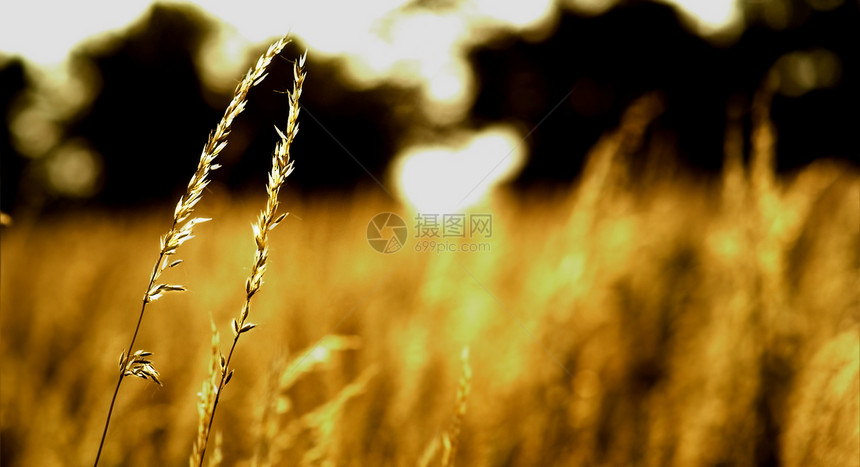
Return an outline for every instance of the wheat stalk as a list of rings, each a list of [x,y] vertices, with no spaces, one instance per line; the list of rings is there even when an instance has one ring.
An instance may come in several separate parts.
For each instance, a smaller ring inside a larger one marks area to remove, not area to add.
[[[232,377],[233,371],[229,366],[240,336],[256,327],[256,324],[248,322],[251,301],[262,285],[262,279],[267,267],[268,253],[268,234],[285,218],[288,213],[278,215],[277,211],[279,206],[278,195],[287,178],[293,172],[293,163],[290,158],[290,147],[298,131],[298,117],[300,110],[299,102],[306,73],[304,69],[307,52],[304,53],[294,65],[294,83],[292,92],[288,92],[290,105],[288,120],[285,133],[275,128],[280,140],[276,145],[272,158],[272,168],[269,174],[267,186],[267,203],[252,226],[256,245],[256,249],[251,271],[245,285],[246,296],[239,317],[232,320],[233,341],[227,357],[220,356],[220,380],[215,392],[215,396],[208,422],[204,428],[205,436],[194,448],[199,455],[198,466],[202,466],[213,421],[222,390]]]
[[[182,260],[167,261],[171,256],[175,255],[179,246],[193,237],[193,227],[197,224],[211,220],[206,218],[191,218],[195,207],[199,202],[206,187],[209,183],[209,174],[221,166],[212,163],[227,144],[227,140],[234,119],[244,110],[249,90],[263,80],[267,75],[266,70],[273,59],[289,43],[285,36],[269,47],[234,90],[233,97],[222,118],[210,134],[204,147],[195,172],[188,184],[186,193],[181,197],[175,208],[172,225],[168,232],[161,238],[159,255],[152,272],[146,291],[133,335],[127,349],[121,354],[119,364],[119,375],[109,408],[103,432],[94,464],[98,465],[103,448],[117,396],[123,380],[127,376],[136,376],[146,379],[150,379],[159,384],[158,373],[148,358],[152,353],[141,350],[133,352],[134,344],[138,335],[147,304],[170,292],[185,291],[183,286],[157,282],[165,269],[174,267],[180,264]]]

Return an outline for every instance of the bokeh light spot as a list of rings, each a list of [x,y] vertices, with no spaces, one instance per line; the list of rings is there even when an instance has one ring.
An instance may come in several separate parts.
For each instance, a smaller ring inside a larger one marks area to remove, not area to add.
[[[835,53],[825,49],[815,49],[806,51],[796,51],[786,54],[779,58],[774,67],[779,79],[779,91],[786,96],[797,97],[815,89],[834,87],[841,80],[841,62]]]
[[[522,137],[513,126],[500,125],[485,129],[468,136],[464,144],[457,146],[418,146],[407,149],[395,159],[393,166],[401,199],[422,213],[449,213],[458,212],[484,200],[495,186],[517,174],[524,163],[526,151]]]
[[[98,188],[98,181],[102,171],[101,157],[94,151],[78,141],[72,141],[64,144],[48,159],[47,173],[50,186],[56,193],[74,197],[86,197],[95,193]]]
[[[740,33],[743,19],[738,4],[736,0],[663,0],[669,4],[675,6],[681,14],[682,18],[691,23],[695,31],[705,37],[728,34],[734,36]]]

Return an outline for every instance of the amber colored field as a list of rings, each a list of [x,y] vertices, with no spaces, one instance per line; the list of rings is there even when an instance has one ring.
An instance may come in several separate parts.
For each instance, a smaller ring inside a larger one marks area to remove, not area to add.
[[[629,169],[629,159],[643,150],[641,137],[656,104],[646,99],[594,148],[582,177],[569,192],[529,196],[500,192],[474,211],[494,215],[490,252],[437,254],[416,252],[413,230],[406,248],[389,256],[372,251],[365,238],[367,223],[377,212],[394,211],[410,220],[414,213],[382,196],[300,199],[284,192],[281,207],[293,213],[271,236],[269,268],[251,314],[258,327],[240,342],[232,366],[236,371],[218,406],[209,462],[239,465],[441,465],[445,436],[455,424],[462,349],[468,345],[471,385],[457,442],[456,463],[463,466],[612,465],[857,465],[860,448],[860,316],[858,312],[860,177],[854,169],[824,161],[783,177],[772,174],[772,133],[766,119],[757,123],[749,164],[740,163],[741,142],[737,133],[728,133],[724,176],[705,181]],[[136,214],[78,213],[30,222],[23,218],[2,232],[2,340],[2,465],[7,466],[91,465],[116,379],[116,363],[131,334],[161,236],[169,226],[172,206]],[[214,220],[195,229],[196,238],[178,252],[184,266],[164,275],[190,289],[150,304],[136,347],[152,350],[164,387],[130,377],[120,392],[101,465],[186,465],[197,431],[197,394],[208,372],[213,321],[227,345],[230,320],[241,308],[254,245],[249,225],[264,203],[262,173],[259,196],[232,199],[223,188],[214,187],[199,205],[199,214]],[[301,184],[301,155],[295,154],[298,168],[288,184]]]

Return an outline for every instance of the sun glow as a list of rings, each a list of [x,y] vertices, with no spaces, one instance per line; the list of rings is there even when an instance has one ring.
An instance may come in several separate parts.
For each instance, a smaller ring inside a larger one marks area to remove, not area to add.
[[[731,36],[739,34],[743,19],[740,10],[737,0],[664,0],[665,2],[675,6],[682,15],[682,18],[692,25],[696,32],[706,37],[723,35],[727,34]]]
[[[525,158],[525,145],[519,132],[511,126],[494,126],[467,136],[462,144],[449,146],[415,146],[406,150],[396,158],[393,171],[401,199],[418,211],[424,213],[447,213],[458,212],[475,205],[486,199],[494,187],[516,175],[523,165]]]
[[[268,2],[257,0],[242,2],[201,1],[193,3],[167,0],[166,4],[191,5],[201,13],[217,21],[197,56],[196,64],[206,85],[219,92],[229,92],[235,84],[235,76],[245,70],[254,48],[288,31],[310,49],[311,55],[319,59],[331,58],[341,61],[346,81],[361,90],[388,83],[418,89],[420,98],[419,109],[435,124],[455,124],[464,118],[474,99],[475,79],[468,63],[468,51],[475,45],[505,31],[524,32],[547,31],[557,10],[549,0],[513,4],[483,0],[471,0],[445,6],[418,8],[409,6],[407,0],[385,0],[369,2],[346,2],[338,0]],[[67,7],[61,2],[50,6],[53,15],[44,16],[45,0],[0,7],[0,54],[19,55],[37,66],[57,65],[65,61],[71,50],[95,36],[106,37],[112,33],[118,34],[147,12],[150,2],[113,3],[102,0],[86,0]],[[99,14],[80,14],[89,10]]]

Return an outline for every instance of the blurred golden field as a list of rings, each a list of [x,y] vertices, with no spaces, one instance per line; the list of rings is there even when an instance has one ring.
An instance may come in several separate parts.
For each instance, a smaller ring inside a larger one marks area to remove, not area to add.
[[[219,451],[207,460],[240,465],[440,465],[443,449],[430,450],[456,424],[462,348],[468,347],[471,389],[459,431],[456,464],[472,466],[535,465],[857,465],[860,448],[860,315],[858,309],[860,175],[852,168],[823,160],[795,173],[777,177],[772,171],[774,134],[764,117],[752,133],[750,162],[742,163],[743,138],[729,126],[723,177],[707,179],[661,174],[659,167],[632,170],[634,154],[657,152],[641,137],[659,104],[645,98],[593,148],[580,180],[567,192],[526,195],[500,191],[473,210],[494,216],[490,251],[471,253],[417,253],[412,231],[405,249],[387,256],[371,250],[365,237],[369,220],[378,212],[397,212],[412,225],[415,213],[380,195],[302,199],[284,192],[281,205],[292,214],[272,236],[269,269],[250,316],[259,326],[243,339],[231,366],[237,371],[225,390],[214,423]],[[2,382],[2,465],[14,466],[89,465],[94,458],[116,376],[117,359],[129,339],[158,247],[157,238],[170,226],[171,205],[135,214],[94,212],[59,215],[33,222],[22,219],[2,231]],[[184,267],[166,272],[167,280],[190,289],[150,304],[136,347],[152,350],[164,387],[130,377],[120,392],[106,444],[102,465],[186,465],[197,430],[197,394],[209,370],[212,320],[227,345],[230,319],[239,312],[255,246],[249,225],[265,201],[261,177],[259,196],[232,197],[215,185],[199,205],[199,215],[211,218],[179,252]],[[301,158],[315,155],[295,154],[298,169],[288,184],[301,184]]]

